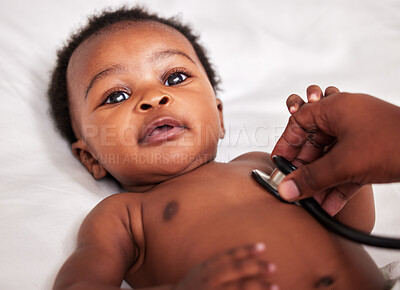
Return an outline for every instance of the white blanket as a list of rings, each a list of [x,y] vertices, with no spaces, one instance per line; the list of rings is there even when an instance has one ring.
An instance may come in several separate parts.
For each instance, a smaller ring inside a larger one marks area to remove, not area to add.
[[[344,91],[369,93],[400,106],[400,6],[398,2],[386,0],[334,1],[305,0],[301,1],[224,1],[152,0],[145,2],[148,7],[166,16],[179,14],[199,32],[223,81],[223,91],[220,95],[223,101],[227,135],[220,145],[218,160],[227,161],[242,153],[254,150],[271,151],[289,116],[285,107],[285,98],[292,93],[303,94],[309,84],[317,84],[324,88],[329,85],[335,85]],[[72,30],[80,26],[88,15],[110,4],[116,6],[121,1],[75,0],[64,1],[44,0],[2,0],[0,4],[0,130],[0,289],[50,289],[59,268],[74,248],[78,228],[83,218],[98,201],[119,190],[115,184],[107,181],[96,182],[73,157],[66,142],[55,132],[48,114],[46,94],[50,71],[55,61],[55,52]],[[376,233],[400,237],[400,184],[376,185]],[[400,260],[400,251],[389,251],[367,247],[379,267]]]

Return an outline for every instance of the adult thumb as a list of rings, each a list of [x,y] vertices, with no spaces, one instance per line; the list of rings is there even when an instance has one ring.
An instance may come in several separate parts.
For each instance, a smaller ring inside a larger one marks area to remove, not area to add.
[[[329,153],[309,164],[300,167],[286,176],[280,184],[278,190],[281,197],[288,201],[293,201],[305,198],[310,197],[319,192],[343,183],[343,177],[341,173],[340,163],[336,162],[335,161],[334,153],[332,149]]]

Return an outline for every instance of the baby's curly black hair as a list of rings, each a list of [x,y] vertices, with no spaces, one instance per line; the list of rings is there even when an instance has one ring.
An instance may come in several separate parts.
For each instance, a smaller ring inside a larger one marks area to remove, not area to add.
[[[67,69],[70,58],[78,46],[92,35],[97,33],[101,30],[114,24],[127,21],[152,21],[161,23],[169,26],[175,29],[184,35],[190,42],[194,49],[206,72],[210,82],[215,92],[219,90],[220,80],[208,58],[206,50],[199,42],[199,36],[194,34],[190,26],[181,23],[179,19],[175,17],[169,18],[164,18],[147,11],[142,7],[138,6],[131,8],[124,6],[115,10],[105,10],[100,14],[89,17],[88,23],[77,32],[71,36],[66,45],[57,52],[57,62],[52,74],[47,94],[50,102],[50,113],[54,121],[57,128],[65,139],[71,143],[77,140],[72,128],[69,107],[67,80]]]

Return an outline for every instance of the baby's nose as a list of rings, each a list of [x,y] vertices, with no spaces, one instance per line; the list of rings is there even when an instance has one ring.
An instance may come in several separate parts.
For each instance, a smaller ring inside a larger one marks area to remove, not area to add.
[[[150,98],[143,98],[139,103],[137,107],[140,109],[138,110],[143,112],[153,109],[155,109],[161,106],[166,105],[170,103],[172,99],[171,96],[170,96],[166,94],[164,94]]]

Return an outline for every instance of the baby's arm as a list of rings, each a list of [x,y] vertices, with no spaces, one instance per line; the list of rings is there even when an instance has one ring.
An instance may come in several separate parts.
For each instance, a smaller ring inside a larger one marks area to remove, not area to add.
[[[83,289],[87,290],[92,289],[119,289],[126,272],[133,265],[137,252],[134,242],[134,238],[131,233],[130,228],[129,208],[123,203],[126,199],[120,199],[116,195],[103,201],[94,208],[85,219],[81,226],[78,236],[78,244],[75,251],[64,264],[59,273],[55,282],[54,289]]]

